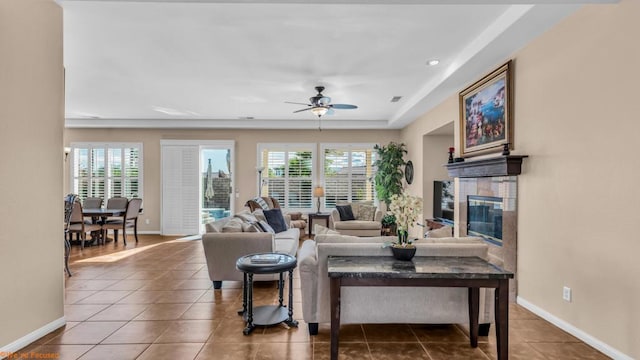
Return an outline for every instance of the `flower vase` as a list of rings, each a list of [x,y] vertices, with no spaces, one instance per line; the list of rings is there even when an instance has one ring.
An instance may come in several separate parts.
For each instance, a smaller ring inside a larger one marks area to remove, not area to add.
[[[411,245],[406,247],[398,246],[392,246],[391,248],[393,256],[396,260],[406,261],[410,261],[415,255],[416,251],[416,247],[413,245]]]

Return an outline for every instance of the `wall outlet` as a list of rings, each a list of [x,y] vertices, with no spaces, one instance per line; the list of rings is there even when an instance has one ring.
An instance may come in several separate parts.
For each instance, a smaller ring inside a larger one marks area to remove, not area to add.
[[[564,301],[571,302],[572,295],[571,294],[571,288],[564,286],[563,289],[563,294],[562,296]]]
[[[147,226],[150,222],[150,220],[149,219],[145,219],[145,224],[147,224]]]

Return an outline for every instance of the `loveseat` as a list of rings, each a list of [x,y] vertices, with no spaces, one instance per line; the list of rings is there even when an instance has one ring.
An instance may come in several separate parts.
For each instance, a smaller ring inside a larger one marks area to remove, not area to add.
[[[382,226],[381,221],[383,216],[382,212],[374,206],[372,202],[355,202],[351,203],[338,203],[336,208],[332,209],[330,223],[331,228],[343,235],[349,235],[367,237],[380,236]],[[347,219],[340,213],[338,208],[348,206],[353,219]]]
[[[285,220],[289,228],[279,233],[261,232],[255,221],[266,221],[260,209],[251,213],[245,210],[233,216],[206,224],[207,231],[202,237],[202,242],[205,254],[209,276],[215,289],[219,289],[224,281],[243,281],[243,273],[237,270],[235,265],[238,258],[251,253],[270,252],[277,252],[295,256],[298,249],[300,229],[289,226],[289,218],[285,216]],[[278,280],[279,274],[256,274],[253,281]]]
[[[344,287],[341,296],[341,323],[400,323],[443,324],[468,323],[468,290],[462,288],[413,287]],[[317,334],[319,323],[330,323],[330,280],[327,273],[327,257],[331,255],[356,256],[391,256],[390,249],[381,247],[385,241],[394,241],[395,237],[359,237],[329,234],[317,234],[314,240],[308,240],[303,243],[298,253],[298,263],[301,280],[303,319],[309,326],[309,333],[313,335]],[[416,243],[417,251],[415,256],[476,256],[488,260],[488,247],[481,239],[473,237],[464,238],[445,238],[423,239]],[[486,335],[493,320],[494,306],[493,289],[480,289],[480,304],[479,319],[481,335]]]

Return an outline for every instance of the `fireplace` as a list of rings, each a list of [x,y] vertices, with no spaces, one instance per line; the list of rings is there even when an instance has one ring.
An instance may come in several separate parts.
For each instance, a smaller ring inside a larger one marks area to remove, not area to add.
[[[502,246],[503,199],[500,197],[467,195],[467,234],[473,236],[479,236],[483,238],[487,241],[497,246]]]

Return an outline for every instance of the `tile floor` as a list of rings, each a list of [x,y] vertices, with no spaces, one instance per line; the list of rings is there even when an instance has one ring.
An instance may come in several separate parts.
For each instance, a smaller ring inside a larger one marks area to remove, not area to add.
[[[86,248],[83,252],[74,246],[71,261],[73,276],[66,281],[65,315],[68,325],[47,335],[20,351],[40,355],[54,354],[59,359],[243,359],[329,359],[329,325],[321,325],[318,336],[309,336],[301,312],[300,281],[294,276],[294,315],[301,327],[288,329],[284,326],[259,327],[249,337],[242,334],[244,323],[236,311],[242,307],[241,283],[225,282],[222,289],[214,291],[208,277],[201,241],[177,240],[144,234],[138,246],[131,240],[126,248],[120,243]],[[495,336],[481,337],[479,347],[474,349],[469,347],[468,332],[464,325],[412,325],[398,324],[380,325],[358,324],[341,326],[340,359],[495,359]],[[604,355],[521,307],[512,303],[510,310],[510,359],[608,359]],[[277,303],[277,291],[274,282],[258,282],[255,291],[256,304]]]

